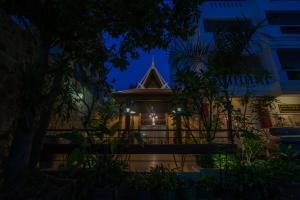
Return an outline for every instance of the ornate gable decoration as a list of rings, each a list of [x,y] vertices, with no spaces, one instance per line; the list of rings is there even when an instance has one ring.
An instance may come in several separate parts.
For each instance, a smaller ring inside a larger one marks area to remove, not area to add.
[[[144,76],[138,84],[137,88],[145,88],[143,89],[150,88],[162,88],[160,89],[170,88],[167,83],[163,78],[155,66],[154,59],[152,59],[152,63],[150,67]]]

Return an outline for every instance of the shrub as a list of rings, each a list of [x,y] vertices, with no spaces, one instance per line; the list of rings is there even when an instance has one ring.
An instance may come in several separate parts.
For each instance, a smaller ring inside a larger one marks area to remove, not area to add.
[[[161,164],[160,164],[150,170],[150,177],[149,182],[152,190],[157,191],[176,191],[177,181],[176,173],[172,170],[166,167],[165,167]]]

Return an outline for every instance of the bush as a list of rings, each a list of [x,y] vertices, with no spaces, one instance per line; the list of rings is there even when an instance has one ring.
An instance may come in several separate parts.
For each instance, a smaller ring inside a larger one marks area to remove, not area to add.
[[[155,191],[176,191],[177,181],[176,173],[172,170],[166,167],[165,167],[161,164],[160,164],[150,170],[150,177],[149,182],[152,190]]]
[[[219,177],[216,176],[216,175],[209,173],[207,174],[201,174],[201,175],[197,177],[197,183],[196,181],[197,186],[198,194],[201,198],[210,199],[212,199],[216,197],[219,184]]]
[[[135,172],[130,175],[128,179],[129,183],[129,187],[135,191],[149,191],[150,189],[150,182],[149,184],[150,178],[150,174],[146,172]]]
[[[293,199],[293,196],[297,195],[296,190],[292,192],[285,192],[295,185],[300,186],[300,165],[299,158],[295,157],[295,154],[290,151],[292,149],[280,149],[270,156],[271,157],[264,160],[256,159],[249,163],[248,162],[244,163],[242,162],[236,165],[233,169],[229,171],[227,181],[228,179],[227,188],[224,190],[230,191],[234,194],[236,198],[251,199],[278,199],[279,197],[282,199]]]

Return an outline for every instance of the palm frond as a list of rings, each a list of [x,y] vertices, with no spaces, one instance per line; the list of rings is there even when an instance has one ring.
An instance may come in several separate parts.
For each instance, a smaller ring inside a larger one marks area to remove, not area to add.
[[[206,59],[208,53],[210,49],[210,44],[205,44],[202,40],[201,42],[200,36],[196,36],[186,40],[178,39],[172,44],[170,49],[169,50],[169,62],[172,67],[177,68],[184,68],[188,67],[188,68],[197,70],[202,68],[207,64]]]

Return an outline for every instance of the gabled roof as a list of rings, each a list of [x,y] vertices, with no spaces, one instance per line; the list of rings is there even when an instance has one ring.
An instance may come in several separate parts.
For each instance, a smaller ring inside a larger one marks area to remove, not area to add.
[[[155,95],[159,94],[170,95],[172,94],[172,89],[168,88],[146,88],[148,89],[142,88],[133,88],[135,89],[124,90],[115,92],[112,94],[121,95],[125,95],[129,94],[138,95]]]
[[[172,90],[168,85],[156,68],[154,62],[152,58],[152,63],[150,67],[144,76],[138,84],[139,85],[135,88],[121,91],[112,92],[115,97],[121,98],[130,96],[134,97],[149,98],[147,99],[156,98],[169,98],[172,94]]]
[[[170,88],[167,83],[163,78],[155,66],[154,59],[152,59],[152,63],[150,67],[144,76],[138,84],[137,88],[159,88],[163,89],[166,88]]]

